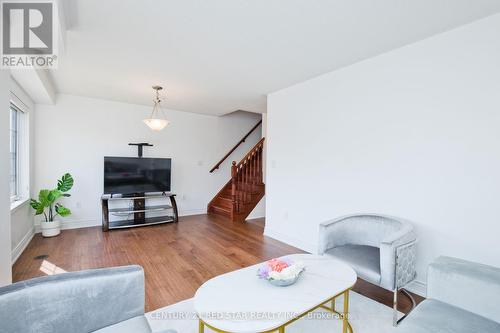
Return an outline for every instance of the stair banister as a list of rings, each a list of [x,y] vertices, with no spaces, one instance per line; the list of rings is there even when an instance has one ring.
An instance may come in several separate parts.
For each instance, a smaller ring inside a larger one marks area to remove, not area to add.
[[[219,168],[222,163],[238,148],[241,144],[245,142],[245,141],[250,135],[262,122],[262,120],[261,120],[253,127],[252,128],[228,153],[216,164],[212,168],[209,172],[212,173]]]
[[[238,164],[234,160],[231,165],[231,178],[228,182],[217,194],[207,206],[207,212],[218,212],[229,217],[234,221],[239,220],[244,220],[264,195],[265,190],[264,188],[262,167],[264,139],[263,137],[245,156]],[[225,201],[222,200],[226,200],[226,206],[228,203],[231,208],[225,206],[217,206]],[[225,199],[223,192],[227,193]]]
[[[253,154],[260,149],[261,149],[263,143],[265,139],[266,138],[262,138],[255,146],[251,151],[247,153],[237,165],[238,167],[245,163],[248,158]]]
[[[233,209],[238,213],[240,204],[247,202],[248,196],[248,192],[256,182],[255,178],[256,174],[258,178],[258,183],[262,183],[261,170],[262,166],[260,162],[263,161],[261,157],[264,139],[263,137],[254,147],[251,151],[247,153],[240,162],[236,164],[236,160],[232,162],[231,173],[231,184],[233,205]],[[239,183],[241,188],[237,188]]]

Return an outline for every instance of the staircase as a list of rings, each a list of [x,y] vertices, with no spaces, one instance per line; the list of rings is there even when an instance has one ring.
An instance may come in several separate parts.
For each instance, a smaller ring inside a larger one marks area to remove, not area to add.
[[[239,163],[232,161],[231,174],[231,178],[209,203],[207,207],[208,214],[213,214],[226,217],[234,221],[244,221],[259,202],[265,194],[265,186],[263,182],[263,150],[265,138],[262,138]]]

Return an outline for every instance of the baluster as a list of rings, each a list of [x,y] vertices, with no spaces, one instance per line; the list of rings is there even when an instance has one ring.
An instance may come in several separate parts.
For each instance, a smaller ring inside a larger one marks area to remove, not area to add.
[[[251,190],[252,172],[252,159],[251,155],[248,159],[248,177],[247,186],[249,191]]]
[[[256,184],[260,183],[258,182],[259,172],[259,155],[257,150],[256,155],[256,173],[255,184]]]
[[[249,158],[248,163],[248,175],[247,186],[248,196],[247,201],[251,201],[251,192],[252,188],[251,187],[251,173],[252,169],[251,164],[251,158]]]
[[[247,188],[248,174],[247,176],[248,168],[247,160],[246,159],[243,165],[244,173],[244,177],[243,188],[244,186],[243,195],[243,202],[246,203],[247,201],[248,192],[246,191],[248,190]]]
[[[251,199],[252,183],[252,156],[249,157],[248,166],[249,164],[248,171],[248,179],[247,188],[248,186],[249,196],[248,201],[252,200]]]
[[[238,189],[239,189],[237,193],[238,195],[238,203],[237,207],[238,212],[239,212],[241,208],[242,196],[241,184],[242,180],[242,172],[240,165],[238,168]]]
[[[258,149],[256,153],[256,184],[260,184],[260,174],[261,170],[260,161],[260,149]]]
[[[242,188],[243,186],[242,192],[243,200],[243,204],[247,203],[246,202],[247,193],[246,190],[246,173],[247,169],[246,165],[246,161],[245,160],[242,166],[243,176]]]
[[[257,185],[258,183],[258,178],[259,168],[258,163],[259,163],[258,159],[259,155],[258,152],[258,148],[255,153],[255,175],[254,184]]]
[[[251,161],[251,155],[248,160],[248,174],[247,185],[248,197],[247,201],[250,201],[251,199],[251,174],[252,170]]]
[[[238,186],[238,181],[239,175],[238,168],[239,167],[235,166],[235,174],[236,172],[235,179],[236,188],[235,193],[235,207],[234,205],[235,212],[237,212],[239,203],[238,190],[239,184]]]
[[[252,156],[252,189],[256,188],[255,187],[256,182],[256,178],[257,164],[256,166],[257,161],[256,156],[257,158],[257,154],[255,151],[254,154]]]
[[[237,171],[236,162],[234,161],[232,162],[231,171],[231,190],[232,208],[233,212],[236,211],[237,207],[237,199],[236,195],[237,191]]]
[[[239,207],[240,211],[244,202],[244,164],[242,164],[239,170],[240,174],[240,183],[239,181],[240,188],[239,195],[240,197]]]

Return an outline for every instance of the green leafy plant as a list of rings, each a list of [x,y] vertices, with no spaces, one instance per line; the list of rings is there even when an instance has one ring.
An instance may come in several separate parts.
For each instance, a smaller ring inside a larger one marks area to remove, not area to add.
[[[70,216],[71,210],[56,202],[56,201],[62,197],[68,197],[71,195],[67,193],[73,186],[74,181],[70,173],[65,173],[57,183],[57,188],[52,190],[44,189],[40,190],[38,200],[31,199],[30,204],[35,211],[35,215],[39,215],[43,214],[46,222],[52,222],[57,215],[63,217]]]

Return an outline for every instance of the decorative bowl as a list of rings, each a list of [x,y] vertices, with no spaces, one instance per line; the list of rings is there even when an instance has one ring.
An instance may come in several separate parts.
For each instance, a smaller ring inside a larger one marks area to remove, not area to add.
[[[273,259],[268,261],[261,266],[258,270],[257,274],[261,279],[265,279],[274,286],[278,286],[282,287],[291,285],[295,283],[299,278],[301,274],[304,270],[304,265],[300,262],[295,263],[285,257],[284,259]]]
[[[299,274],[292,278],[288,279],[281,280],[277,279],[268,279],[268,282],[273,285],[275,286],[284,287],[289,286],[295,284],[304,270],[304,269],[300,271]]]

